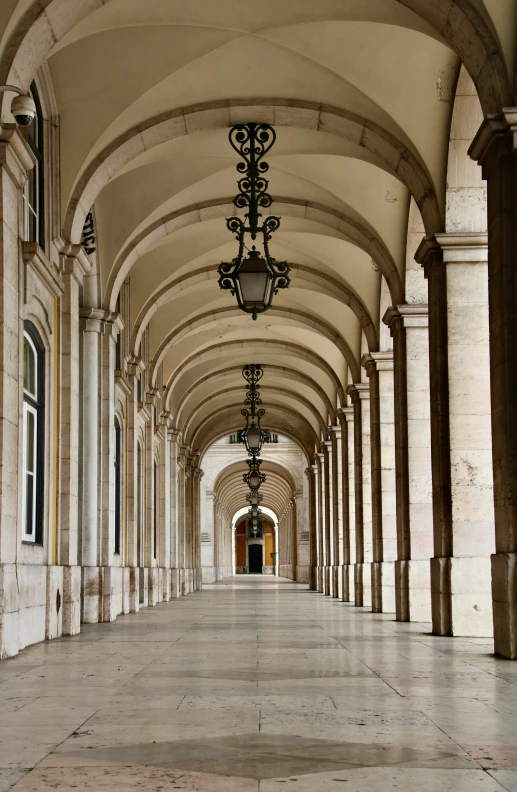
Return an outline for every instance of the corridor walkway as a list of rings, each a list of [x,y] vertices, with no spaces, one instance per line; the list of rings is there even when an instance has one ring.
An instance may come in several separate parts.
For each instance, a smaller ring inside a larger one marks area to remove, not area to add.
[[[391,616],[372,614],[313,592],[280,578],[242,576],[207,587],[200,593],[120,618],[113,624],[83,625],[81,635],[32,646],[0,665],[0,792],[13,788],[18,792],[188,790],[198,792],[313,792],[346,790],[350,792],[492,792],[517,789],[517,665],[492,657],[484,640],[431,637],[427,624],[395,624]]]

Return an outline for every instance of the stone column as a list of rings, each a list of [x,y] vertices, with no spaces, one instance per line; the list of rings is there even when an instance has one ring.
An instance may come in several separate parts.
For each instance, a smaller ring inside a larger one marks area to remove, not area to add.
[[[348,387],[347,391],[354,404],[356,469],[356,547],[357,561],[355,567],[354,587],[355,591],[355,605],[369,607],[372,603],[371,595],[372,563],[373,558],[371,460],[370,393],[369,384],[358,383]]]
[[[317,513],[316,490],[316,466],[314,465],[307,468],[305,471],[309,484],[309,586],[310,590],[317,590]]]
[[[100,335],[103,331],[103,319],[105,315],[103,311],[92,309],[81,309],[80,328],[82,332],[82,365],[81,392],[82,424],[82,457],[80,499],[81,503],[81,552],[82,574],[82,609],[81,620],[86,623],[99,621],[101,589],[100,583],[99,520],[99,420],[100,385],[99,378]]]
[[[363,357],[363,364],[366,369],[370,384],[371,424],[372,502],[373,542],[372,591],[372,612],[395,612],[395,563],[397,556],[395,445],[394,418],[393,351],[371,352]]]
[[[345,501],[345,489],[344,493],[344,508],[348,518],[343,520],[344,533],[343,538],[343,590],[342,599],[346,602],[354,601],[354,585],[356,554],[355,480],[355,448],[354,407],[348,407],[341,410],[339,417],[347,423],[343,427],[342,437],[346,439],[346,454],[348,462],[347,477],[347,505]],[[343,455],[343,466],[345,466],[345,455]]]
[[[330,439],[330,449],[332,461],[332,508],[333,516],[332,547],[331,596],[342,599],[342,557],[343,535],[343,477],[342,454],[342,443],[341,424],[329,428]]]
[[[430,327],[439,322],[440,353],[431,354],[431,407],[433,452],[434,554],[431,564],[433,631],[438,634],[492,636],[491,581],[490,557],[494,549],[494,527],[491,463],[492,453],[490,423],[487,235],[480,233],[448,233],[423,242],[418,252],[430,284],[430,295],[435,301]],[[444,396],[435,402],[433,383],[437,383],[437,393]]]
[[[426,305],[402,305],[388,309],[383,320],[389,327],[393,338],[394,356],[395,448],[397,517],[397,560],[395,566],[396,619],[400,621],[431,621],[430,560],[433,554],[432,485],[430,423],[428,314]]]
[[[15,124],[0,125],[0,314],[2,319],[0,323],[0,569],[0,659],[17,654],[21,646],[19,624],[22,592],[17,569],[19,512],[18,506],[19,474],[21,367],[20,355],[22,348],[20,341],[21,327],[19,308],[20,304],[20,239],[23,225],[22,194],[28,171],[34,166],[34,158]],[[42,583],[40,597],[44,606],[46,595],[45,584]],[[46,570],[42,569],[43,581]]]
[[[517,144],[517,108],[507,108],[498,116],[489,116],[483,123],[469,151],[470,156],[482,166],[483,178],[487,180],[489,311],[493,479],[496,553],[491,558],[495,653],[508,658],[517,659],[517,378],[517,314],[515,300],[517,289]]]
[[[101,597],[100,621],[113,621],[118,614],[117,595],[117,584],[121,582],[119,569],[113,572],[114,564],[114,452],[113,444],[114,424],[114,381],[115,345],[117,336],[122,328],[122,323],[118,314],[106,313],[101,323],[99,376],[100,384],[99,432],[99,560],[101,569],[89,568],[83,569],[83,592],[94,597],[98,589]],[[83,611],[86,611],[86,603],[83,597]]]
[[[335,459],[332,440],[326,440],[323,444],[325,480],[326,502],[326,524],[325,545],[326,567],[325,577],[326,595],[334,597],[334,537],[337,532],[337,502],[335,497],[337,484],[335,466]]]
[[[58,502],[59,537],[59,562],[63,567],[63,586],[66,595],[63,599],[63,634],[72,635],[80,632],[81,612],[81,577],[79,540],[79,458],[80,412],[79,389],[80,377],[80,340],[79,297],[84,275],[91,269],[91,263],[80,246],[72,246],[61,259],[64,290],[61,301],[60,338],[60,362],[59,469]],[[95,400],[99,396],[96,389]]]
[[[91,265],[86,255],[80,246],[73,246],[61,256],[61,262],[64,290],[61,301],[60,373],[59,460],[59,563],[65,567],[77,567],[78,561],[79,461],[79,398],[80,364],[79,295],[84,274],[89,271]],[[68,629],[65,634],[75,634],[80,630],[79,613],[76,613],[75,629],[70,633]],[[71,619],[74,620],[69,608],[65,619],[68,627],[72,629]]]
[[[314,458],[317,466],[317,510],[318,542],[318,592],[324,593],[324,544],[325,524],[324,520],[325,516],[324,503],[324,478],[323,453],[316,453]]]
[[[185,528],[186,518],[185,514],[186,486],[186,448],[180,445],[177,461],[178,472],[177,493],[177,512],[178,518],[177,522],[178,540],[178,560],[177,565],[178,569],[179,589],[180,596],[186,595],[185,564],[185,554],[186,550],[185,539]]]
[[[195,507],[193,525],[193,556],[194,578],[194,590],[201,590],[202,586],[201,569],[201,496],[200,490],[201,488],[201,479],[205,473],[197,467],[193,471],[194,481],[193,482]]]
[[[327,597],[330,593],[331,536],[332,504],[330,458],[329,449],[324,441],[320,447],[322,479],[322,505],[323,519],[322,542],[323,546],[322,551],[322,564],[323,592]]]

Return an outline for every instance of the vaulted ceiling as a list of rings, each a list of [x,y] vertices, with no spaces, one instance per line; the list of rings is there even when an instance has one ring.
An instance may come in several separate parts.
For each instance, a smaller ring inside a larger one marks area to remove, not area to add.
[[[57,98],[61,129],[61,200],[63,237],[79,242],[85,215],[94,205],[98,236],[98,305],[113,311],[122,281],[130,278],[131,350],[137,354],[143,333],[148,326],[153,377],[162,362],[167,404],[189,443],[201,450],[237,425],[242,397],[241,367],[250,362],[262,363],[267,375],[268,425],[296,440],[310,454],[345,398],[346,385],[361,378],[361,353],[379,348],[382,278],[392,303],[404,302],[406,246],[411,195],[418,205],[427,234],[443,230],[447,152],[453,95],[461,60],[451,47],[461,40],[463,16],[454,28],[451,1],[391,0],[203,0],[75,0],[42,2],[3,0],[0,12],[6,58],[4,72],[28,80],[31,67],[11,50],[17,25],[40,24],[40,37],[24,38],[25,54],[33,39],[33,67],[46,49]],[[232,123],[263,121],[274,124],[278,139],[268,159],[272,211],[283,219],[272,244],[272,255],[292,265],[292,286],[275,297],[274,308],[254,322],[236,309],[234,297],[217,286],[217,265],[235,255],[236,245],[225,224],[236,190],[236,157],[227,140]],[[503,66],[512,75],[516,13],[513,0],[470,0],[497,45],[491,52],[493,70],[504,94]],[[464,58],[483,69],[478,32],[468,29],[463,42]]]

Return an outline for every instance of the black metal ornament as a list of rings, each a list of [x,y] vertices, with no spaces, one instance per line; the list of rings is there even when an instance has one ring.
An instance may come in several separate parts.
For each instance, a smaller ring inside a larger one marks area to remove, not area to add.
[[[290,283],[288,262],[277,262],[270,254],[269,245],[272,235],[280,227],[280,218],[272,215],[266,217],[262,223],[260,209],[268,209],[273,201],[268,191],[268,181],[265,177],[270,165],[263,159],[271,149],[276,139],[275,130],[268,124],[249,123],[236,125],[230,130],[229,137],[230,144],[243,160],[237,164],[237,172],[242,175],[238,182],[239,194],[233,199],[236,209],[246,209],[246,222],[236,215],[226,219],[227,228],[235,235],[239,245],[237,256],[230,262],[222,262],[218,269],[220,287],[236,296],[239,307],[256,320],[258,314],[267,311],[279,289],[289,288]],[[261,236],[263,251],[262,256],[253,243],[250,250],[245,243],[247,235],[254,244]],[[246,250],[249,257],[244,258]]]

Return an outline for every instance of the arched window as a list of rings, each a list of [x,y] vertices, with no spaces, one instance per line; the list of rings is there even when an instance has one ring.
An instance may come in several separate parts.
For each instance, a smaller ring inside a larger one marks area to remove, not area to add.
[[[114,457],[115,475],[115,482],[114,525],[114,550],[115,554],[120,554],[121,522],[121,428],[118,420],[115,416],[114,426],[115,432],[115,453]]]
[[[32,323],[26,322],[24,328],[23,373],[23,464],[22,540],[27,542],[41,543],[43,539],[43,482],[44,448],[44,349],[40,338]]]
[[[30,94],[35,102],[36,110],[36,116],[27,131],[27,142],[36,159],[36,163],[33,169],[29,171],[24,190],[24,223],[25,227],[24,232],[25,240],[36,242],[42,247],[44,246],[44,155],[43,120],[41,106],[36,88],[33,82],[30,89]]]

